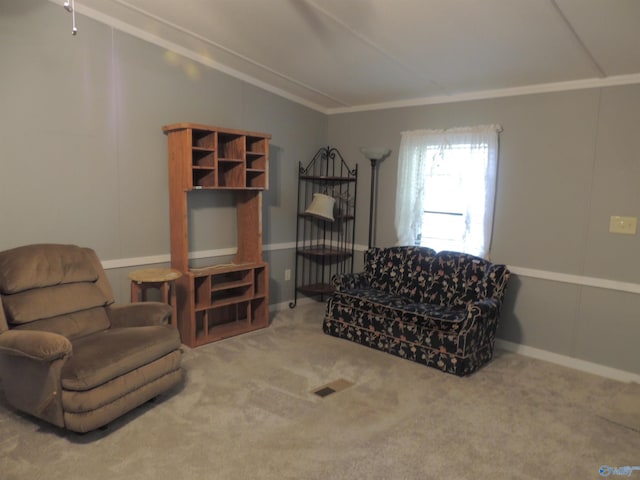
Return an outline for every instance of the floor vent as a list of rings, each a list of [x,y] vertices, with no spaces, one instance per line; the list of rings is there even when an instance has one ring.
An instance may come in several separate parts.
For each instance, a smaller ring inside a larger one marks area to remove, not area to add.
[[[330,383],[317,388],[311,391],[316,395],[322,398],[324,398],[332,394],[343,390],[353,385],[353,383],[343,379],[339,379]]]

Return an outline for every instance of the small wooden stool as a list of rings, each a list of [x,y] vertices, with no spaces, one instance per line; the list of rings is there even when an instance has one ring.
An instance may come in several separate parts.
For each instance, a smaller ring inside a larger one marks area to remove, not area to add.
[[[131,281],[131,303],[146,301],[146,293],[148,289],[156,289],[160,290],[162,298],[162,302],[169,304],[172,308],[172,315],[171,324],[177,328],[177,308],[176,295],[174,281],[182,276],[181,272],[177,270],[168,268],[149,268],[133,271],[128,275]]]

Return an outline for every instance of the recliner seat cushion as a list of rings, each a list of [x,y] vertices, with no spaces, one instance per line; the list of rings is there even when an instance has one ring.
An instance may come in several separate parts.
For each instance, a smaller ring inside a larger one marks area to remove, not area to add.
[[[181,347],[180,337],[177,331],[169,326],[143,326],[108,330],[73,341],[73,354],[65,364],[61,373],[61,381],[63,389],[81,391],[92,389],[128,372],[152,362]]]
[[[69,411],[64,411],[64,423],[66,428],[76,432],[88,432],[104,425],[127,412],[133,408],[164,392],[178,383],[182,378],[182,370],[179,369],[162,376],[157,379],[144,384],[138,388],[128,390],[126,394],[120,396],[114,401],[96,409],[80,413]]]
[[[73,390],[62,390],[62,399],[65,412],[81,413],[95,410],[116,401],[125,394],[138,389],[162,377],[180,369],[182,355],[180,350],[175,350],[158,359],[115,378],[93,389],[81,391]]]

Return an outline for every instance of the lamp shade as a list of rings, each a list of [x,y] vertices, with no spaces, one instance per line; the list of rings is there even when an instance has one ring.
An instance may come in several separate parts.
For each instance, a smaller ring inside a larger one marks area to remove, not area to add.
[[[380,161],[381,160],[390,154],[391,150],[387,148],[371,147],[372,148],[362,147],[360,151],[367,159],[372,160]]]
[[[333,211],[335,203],[335,198],[325,194],[319,193],[314,193],[312,202],[305,212],[306,213],[321,218],[321,219],[333,222],[334,220]]]

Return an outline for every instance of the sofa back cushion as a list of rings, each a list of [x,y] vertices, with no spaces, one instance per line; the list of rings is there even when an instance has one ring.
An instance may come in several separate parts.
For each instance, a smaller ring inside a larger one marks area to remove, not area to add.
[[[374,247],[365,252],[365,273],[370,286],[379,290],[396,295],[410,296],[410,291],[415,288],[416,276],[424,276],[428,270],[435,253],[431,248],[417,246],[396,246],[383,248]]]
[[[504,265],[494,264],[482,258],[459,252],[443,251],[436,254],[431,266],[430,275],[430,283],[425,290],[421,301],[428,303],[433,303],[445,306],[462,307],[468,303],[490,298],[497,298],[501,301],[504,294],[504,290],[509,273]]]
[[[10,328],[25,328],[52,331],[73,338],[109,328],[109,321],[103,308],[112,301],[105,292],[97,283],[100,275],[89,253],[93,251],[70,245],[39,244],[20,247],[0,253],[0,292],[7,322]]]
[[[511,274],[506,265],[502,264],[492,264],[485,274],[484,286],[485,298],[495,298],[500,304],[503,301],[507,284]]]

